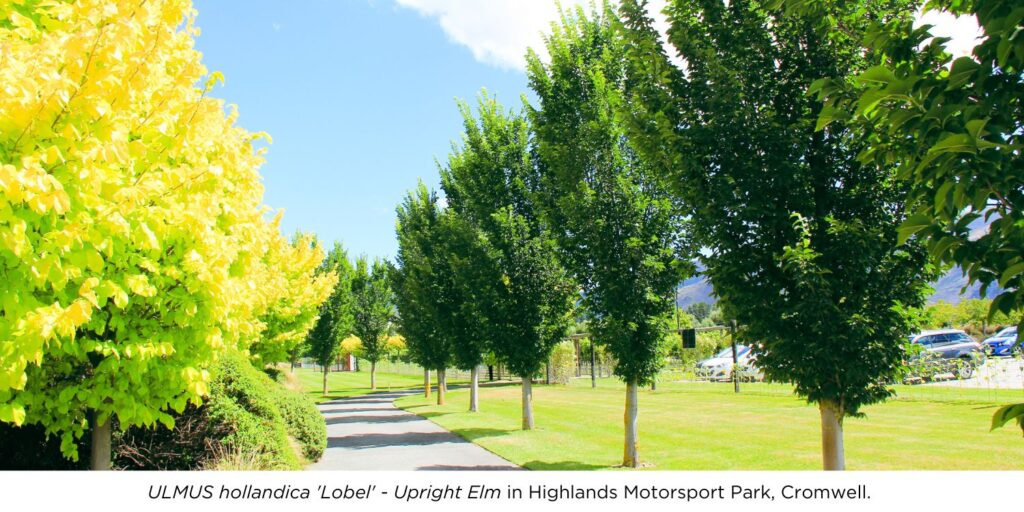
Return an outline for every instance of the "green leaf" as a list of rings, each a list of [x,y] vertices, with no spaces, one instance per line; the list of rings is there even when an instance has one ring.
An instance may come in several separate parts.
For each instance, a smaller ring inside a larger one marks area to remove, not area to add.
[[[1000,287],[1006,287],[1007,283],[1011,280],[1016,276],[1024,272],[1024,262],[1019,262],[1013,265],[1012,265],[1005,270],[1002,274],[1000,278],[999,283]]]
[[[863,85],[874,83],[888,84],[897,80],[894,74],[887,66],[879,65],[867,69],[856,78],[857,81]]]
[[[977,70],[981,66],[971,58],[965,56],[955,60],[952,65],[949,72],[947,90],[959,88],[970,81],[971,77]]]
[[[898,237],[896,242],[900,245],[904,244],[911,236],[931,226],[932,224],[932,218],[926,214],[918,213],[905,220],[899,227],[897,231]]]
[[[942,210],[944,207],[951,191],[956,182],[952,180],[946,180],[939,188],[935,195],[934,200],[935,209],[937,212]]]
[[[976,140],[981,139],[982,132],[989,119],[986,118],[982,119],[976,119],[966,122],[966,128],[969,134]]]
[[[931,154],[955,153],[957,152],[966,153],[976,153],[976,146],[973,139],[967,134],[952,134],[945,137],[935,144],[927,153]]]
[[[1024,429],[1024,403],[1019,404],[1013,404],[1002,407],[995,412],[992,418],[991,430],[994,430],[1003,426],[1010,421],[1015,420],[1022,425],[1022,429]]]

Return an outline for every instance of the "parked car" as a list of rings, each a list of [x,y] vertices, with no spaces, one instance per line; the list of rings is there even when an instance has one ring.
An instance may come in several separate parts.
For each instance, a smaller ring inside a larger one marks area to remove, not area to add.
[[[983,342],[985,348],[989,355],[1000,356],[1010,356],[1014,350],[1021,353],[1022,349],[1017,343],[1018,341],[1017,326],[1011,326],[1003,329]]]
[[[698,362],[696,366],[696,373],[699,378],[715,381],[731,381],[733,368],[733,352],[731,346],[724,349],[710,358]],[[756,357],[747,345],[736,345],[737,355],[738,377],[744,381],[754,381],[763,379],[763,374],[754,364]]]
[[[912,346],[920,347],[915,354],[911,355],[907,363],[911,370],[908,381],[931,380],[946,375],[952,375],[953,378],[966,379],[972,377],[976,367],[983,362],[985,355],[982,345],[964,331],[955,329],[925,331],[911,336],[909,340]]]

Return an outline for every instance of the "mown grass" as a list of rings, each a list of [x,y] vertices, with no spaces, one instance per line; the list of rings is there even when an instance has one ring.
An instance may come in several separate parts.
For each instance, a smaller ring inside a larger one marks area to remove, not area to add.
[[[789,385],[745,384],[740,394],[734,394],[731,384],[662,383],[656,391],[640,391],[640,454],[651,469],[732,470],[792,470],[820,468],[820,429],[817,409],[794,396]],[[468,390],[450,390],[447,406],[438,406],[418,395],[398,399],[397,406],[425,417],[511,461],[531,469],[612,469],[620,465],[622,453],[624,386],[606,378],[593,390],[589,380],[578,380],[568,386],[535,386],[534,401],[537,430],[526,432],[520,430],[520,390],[518,385],[483,386],[481,393],[481,413],[468,413]],[[898,386],[899,398],[863,409],[866,417],[845,420],[845,444],[848,470],[945,470],[1024,469],[1024,441],[1018,428],[1010,427],[989,432],[991,414],[1001,404],[1024,401],[1023,392]]]

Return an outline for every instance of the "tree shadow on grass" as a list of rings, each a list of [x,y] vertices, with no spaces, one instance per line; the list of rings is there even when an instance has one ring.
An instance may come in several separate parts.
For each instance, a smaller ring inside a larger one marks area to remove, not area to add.
[[[598,470],[609,469],[614,466],[589,464],[577,461],[535,461],[526,462],[523,467],[530,470],[549,471],[575,471]]]
[[[463,428],[461,429],[453,429],[452,432],[469,441],[473,441],[477,439],[492,437],[499,437],[508,435],[518,430],[512,430],[489,428]]]

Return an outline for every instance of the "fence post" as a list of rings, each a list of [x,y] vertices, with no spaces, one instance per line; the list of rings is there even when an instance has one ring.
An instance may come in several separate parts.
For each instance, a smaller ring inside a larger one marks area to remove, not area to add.
[[[734,392],[739,393],[740,391],[738,365],[738,357],[736,341],[736,320],[730,320],[730,331],[733,363],[732,378],[734,385]]]

